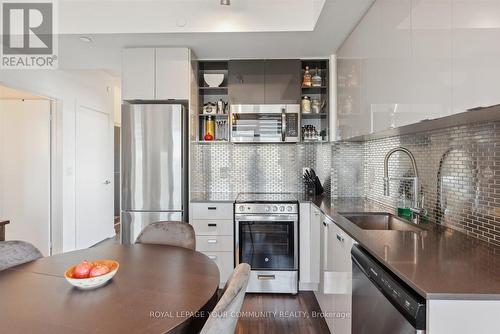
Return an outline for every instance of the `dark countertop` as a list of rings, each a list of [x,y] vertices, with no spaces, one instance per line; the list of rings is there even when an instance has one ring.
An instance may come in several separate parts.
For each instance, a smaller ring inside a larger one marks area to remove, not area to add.
[[[419,225],[425,230],[421,233],[394,231],[363,230],[339,214],[339,212],[391,212],[392,210],[375,202],[361,198],[352,198],[332,199],[325,197],[310,197],[304,196],[298,200],[303,202],[310,201],[372,255],[381,262],[391,271],[426,299],[439,299],[500,300],[500,248],[446,227],[431,223],[424,223]]]
[[[0,226],[3,226],[8,224],[11,222],[8,220],[1,220],[0,218]]]
[[[339,214],[339,212],[387,212],[394,213],[393,209],[363,198],[348,198],[334,199],[324,196],[308,196],[304,194],[294,193],[299,202],[305,203],[309,202],[315,205],[327,216],[371,254],[391,271],[423,297],[427,299],[439,299],[500,300],[500,248],[446,227],[431,223],[419,224],[424,231],[420,233],[397,231],[369,230],[363,230]],[[217,201],[232,202],[237,198],[237,193],[201,193],[191,193],[192,202]]]

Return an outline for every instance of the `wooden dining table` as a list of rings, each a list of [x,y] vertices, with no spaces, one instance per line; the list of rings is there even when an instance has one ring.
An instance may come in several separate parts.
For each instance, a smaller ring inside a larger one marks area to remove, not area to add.
[[[219,284],[219,271],[215,263],[204,254],[183,248],[171,246],[134,244],[135,245],[107,245],[44,258],[0,272],[0,333],[16,334],[21,333],[88,333],[197,333],[203,325],[209,313],[217,303],[217,292]],[[92,290],[81,290],[70,285],[63,276],[66,269],[84,260],[94,261],[100,259],[111,259],[119,262],[120,266],[115,276],[105,286]]]

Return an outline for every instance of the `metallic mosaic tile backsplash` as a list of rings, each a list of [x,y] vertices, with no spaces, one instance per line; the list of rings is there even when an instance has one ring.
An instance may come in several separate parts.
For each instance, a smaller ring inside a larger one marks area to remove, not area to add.
[[[331,163],[331,144],[314,144],[310,143],[292,144],[206,144],[198,143],[191,146],[191,192],[304,192],[304,185],[302,179],[302,169],[306,167],[313,167],[324,186],[326,193],[330,193]]]
[[[385,154],[391,149],[400,146],[407,148],[413,153],[417,163],[420,184],[424,195],[424,206],[429,212],[429,219],[433,222],[446,225],[480,239],[500,246],[500,122],[456,127],[411,135],[399,136],[369,141],[362,143],[348,143],[334,144],[332,161],[335,169],[337,164],[339,170],[333,173],[339,174],[332,182],[332,189],[337,189],[338,193],[333,195],[338,197],[360,195],[397,209],[405,199],[409,204],[413,197],[411,181],[390,181],[390,197],[384,196],[383,187],[384,172],[383,167]],[[389,177],[413,176],[410,159],[403,153],[395,153],[389,160]],[[360,173],[361,168],[365,177],[347,181],[353,182],[351,187],[344,185],[336,188],[335,184],[342,183]],[[361,185],[365,189],[360,191]]]
[[[365,159],[364,154],[364,143],[333,143],[331,156],[332,162],[332,170],[331,193],[333,198],[348,197],[364,197],[365,190],[364,185],[364,163]]]
[[[325,186],[325,192],[333,197],[365,197],[379,202],[389,207],[396,208],[404,202],[410,203],[413,195],[411,181],[390,181],[391,196],[385,197],[383,193],[383,164],[385,155],[390,149],[401,146],[410,150],[416,159],[425,207],[429,212],[429,221],[448,226],[490,243],[500,246],[500,122],[468,125],[416,134],[379,139],[360,143],[306,144],[193,144],[191,152],[191,191],[198,192],[303,192],[304,187],[301,177],[303,167],[313,167]],[[389,162],[389,177],[413,176],[410,159],[402,153],[394,153]]]

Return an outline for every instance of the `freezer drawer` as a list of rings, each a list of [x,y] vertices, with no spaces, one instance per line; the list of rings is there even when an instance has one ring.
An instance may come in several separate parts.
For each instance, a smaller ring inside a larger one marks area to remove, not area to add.
[[[183,221],[183,211],[163,212],[137,212],[123,211],[121,215],[122,226],[121,231],[121,239],[123,244],[130,244],[134,243],[140,233],[145,226],[154,222],[163,221]]]

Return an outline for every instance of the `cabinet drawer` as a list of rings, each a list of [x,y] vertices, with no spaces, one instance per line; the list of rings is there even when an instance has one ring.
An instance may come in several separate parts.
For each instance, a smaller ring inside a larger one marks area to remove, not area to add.
[[[222,236],[233,236],[233,220],[193,220],[191,223],[195,231],[196,235],[215,236],[219,235]]]
[[[201,236],[197,235],[196,238],[196,250],[202,252],[233,252],[233,237],[229,236]]]
[[[219,269],[220,273],[220,282],[225,283],[234,269],[233,262],[233,252],[202,252],[206,255],[216,263]]]
[[[233,220],[233,203],[221,203],[219,202],[215,203],[211,203],[191,203],[192,211],[192,220],[218,220],[220,219],[225,220]]]

